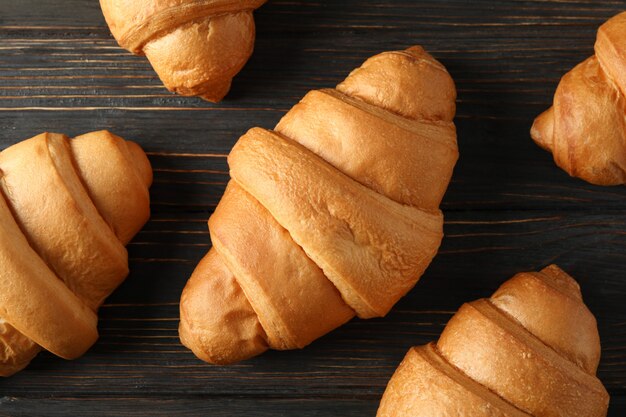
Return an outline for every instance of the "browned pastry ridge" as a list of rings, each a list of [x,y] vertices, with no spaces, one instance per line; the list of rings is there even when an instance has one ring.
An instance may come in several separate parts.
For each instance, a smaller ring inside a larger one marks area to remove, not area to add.
[[[607,415],[609,396],[599,379],[595,376],[600,357],[600,342],[595,318],[583,302],[580,288],[574,279],[553,264],[539,272],[520,273],[505,283],[488,299],[482,299],[463,305],[446,326],[438,342],[411,348],[389,382],[378,411],[377,417],[446,417],[451,416],[496,417],[602,417]]]
[[[563,77],[554,96],[553,106],[536,119],[531,130],[531,136],[539,146],[553,153],[556,164],[571,175],[596,185],[617,185],[626,183],[626,11],[610,19],[599,28],[595,45],[595,54],[577,66]]]
[[[79,358],[98,338],[96,311],[103,301],[128,275],[128,258],[125,246],[146,222],[150,214],[148,189],[152,181],[152,170],[145,154],[137,144],[122,139],[106,131],[90,133],[70,139],[60,134],[44,133],[0,151],[0,289],[0,376],[9,376],[24,368],[42,348],[66,359]]]
[[[211,102],[218,102],[228,93],[233,78],[247,62],[254,48],[255,30],[253,12],[267,0],[99,0],[101,8],[110,30],[120,46],[137,55],[145,55],[168,90],[186,96],[199,96]]]
[[[283,350],[301,348],[357,315],[362,318],[383,316],[414,286],[437,252],[442,236],[443,217],[438,207],[448,185],[458,156],[454,118],[456,90],[447,69],[418,46],[405,51],[387,52],[372,57],[334,89],[312,90],[280,120],[274,131],[254,128],[240,138],[228,158],[231,180],[209,223],[213,248],[199,264],[185,288],[181,300],[180,338],[200,358],[211,363],[228,364],[254,356],[270,348]]]

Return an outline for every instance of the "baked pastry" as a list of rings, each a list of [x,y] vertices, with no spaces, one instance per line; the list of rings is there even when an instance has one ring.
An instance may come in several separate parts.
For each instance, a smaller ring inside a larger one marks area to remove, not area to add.
[[[553,106],[536,119],[531,130],[531,136],[539,146],[553,153],[556,164],[571,175],[596,185],[617,185],[626,183],[626,11],[610,19],[599,28],[595,48],[595,54],[577,66],[563,77],[555,93]]]
[[[511,417],[606,417],[609,399],[608,393],[595,375],[600,356],[600,342],[595,318],[583,302],[579,286],[572,278],[553,264],[539,272],[520,273],[505,283],[488,299],[482,299],[463,305],[446,326],[438,342],[411,348],[389,383],[378,410],[377,417],[432,417],[436,416]]]
[[[437,252],[442,236],[443,217],[438,207],[448,185],[458,154],[454,120],[456,88],[446,69],[419,46],[404,51],[386,52],[372,57],[334,89],[312,90],[280,120],[274,131],[254,128],[241,137],[229,156],[231,180],[209,223],[213,248],[199,264],[185,288],[181,300],[180,338],[200,359],[225,365],[257,355],[270,348],[283,350],[301,348],[357,315],[362,318],[384,316],[415,284]]]
[[[110,30],[120,46],[137,55],[145,55],[168,90],[187,96],[199,96],[211,102],[218,102],[229,92],[232,79],[242,68],[252,54],[255,38],[254,10],[262,5],[265,0],[100,0],[101,8]]]
[[[87,133],[72,140],[61,134],[44,133],[0,151],[0,305],[0,376],[9,376],[24,368],[42,348],[66,359],[73,359],[82,355],[98,338],[96,310],[103,301],[128,275],[128,261],[125,246],[149,218],[149,187],[152,181],[152,171],[147,157],[138,145],[124,140],[106,131]]]

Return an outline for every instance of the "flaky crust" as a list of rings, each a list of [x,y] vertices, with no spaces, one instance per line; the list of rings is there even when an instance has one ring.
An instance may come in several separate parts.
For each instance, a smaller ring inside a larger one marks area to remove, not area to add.
[[[609,399],[608,393],[595,375],[600,353],[600,343],[595,319],[583,302],[578,285],[572,278],[553,264],[538,273],[520,273],[502,285],[490,299],[483,299],[463,305],[447,325],[437,343],[411,349],[389,383],[378,410],[378,417],[421,416],[428,417],[469,415],[474,416],[595,417],[606,416]]]
[[[385,391],[378,413],[378,417],[457,417],[461,416],[482,417],[530,417],[530,415],[516,408],[486,388],[465,375],[444,359],[433,342],[426,345],[411,348],[395,372]]]
[[[446,69],[418,46],[405,51],[383,53],[370,59],[335,89],[311,91],[283,117],[274,131],[254,128],[241,137],[229,156],[231,179],[224,196],[208,223],[214,248],[196,270],[181,299],[180,339],[202,359],[214,363],[231,363],[273,349],[299,349],[357,315],[364,318],[384,316],[400,298],[413,287],[435,255],[441,241],[443,220],[439,207],[458,155],[455,129],[453,124],[455,89]],[[244,317],[234,333],[219,333],[218,324],[225,324],[236,306],[236,315]],[[221,303],[212,297],[247,297],[247,301]],[[221,288],[209,299],[204,288],[210,284]],[[428,87],[430,81],[442,89],[439,95]],[[263,343],[249,343],[262,337]]]
[[[91,133],[72,139],[60,134],[45,133],[12,146],[0,152],[0,260],[0,286],[4,289],[0,294],[0,375],[8,376],[25,367],[41,348],[67,359],[73,359],[83,354],[97,339],[97,317],[95,312],[102,302],[122,281],[128,273],[127,254],[124,246],[149,218],[148,188],[152,181],[152,172],[146,156],[139,147],[105,131]]]
[[[563,77],[555,93],[553,106],[536,118],[531,131],[531,136],[539,146],[553,153],[556,164],[571,175],[597,185],[617,185],[626,183],[626,11],[609,20],[599,28],[595,48],[596,54],[577,66]]]
[[[122,47],[136,54],[145,54],[162,81],[169,90],[185,96],[200,96],[208,101],[219,102],[229,91],[232,79],[246,63],[253,51],[255,34],[255,28],[252,12],[267,0],[100,0],[102,11],[113,35]]]

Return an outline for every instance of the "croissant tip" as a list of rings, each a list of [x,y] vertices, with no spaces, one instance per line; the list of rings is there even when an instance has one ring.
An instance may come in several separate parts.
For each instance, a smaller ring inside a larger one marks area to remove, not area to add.
[[[224,96],[217,97],[214,95],[209,95],[211,94],[207,95],[200,95],[199,97],[205,101],[216,104],[222,101],[224,97]]]
[[[408,48],[403,51],[404,53],[409,55],[416,59],[426,59],[433,62],[437,63],[438,65],[442,65],[428,52],[427,52],[425,48],[419,45],[415,45]]]
[[[556,264],[552,264],[540,270],[540,274],[549,279],[551,283],[559,285],[560,290],[575,298],[582,299],[581,287],[575,279]]]
[[[419,45],[415,45],[406,49],[406,52],[415,55],[421,55],[426,53],[425,49],[421,46]]]
[[[228,79],[228,80],[214,84],[212,84],[205,89],[205,90],[200,92],[199,95],[202,99],[213,103],[217,103],[221,101],[229,92],[231,87],[232,79]]]
[[[553,108],[550,108],[535,119],[531,128],[530,134],[535,143],[543,149],[551,153],[552,147],[553,116]]]
[[[226,79],[228,80],[216,82],[212,80],[188,90],[181,88],[174,88],[173,91],[178,94],[185,96],[197,96],[206,101],[213,103],[219,103],[229,92],[231,87],[232,79]]]
[[[565,280],[570,283],[572,283],[578,286],[577,282],[568,274],[561,268],[555,264],[551,264],[540,270],[542,271],[539,272],[552,278],[559,278]]]
[[[536,118],[531,127],[530,134],[534,142],[542,148],[546,150],[547,150],[547,147],[538,125],[538,118],[537,120]]]
[[[232,78],[226,74],[222,74],[201,80],[196,80],[195,83],[187,85],[163,78],[157,71],[163,82],[165,87],[169,91],[180,96],[189,97],[198,97],[208,102],[217,103],[221,101],[230,91],[232,83]]]

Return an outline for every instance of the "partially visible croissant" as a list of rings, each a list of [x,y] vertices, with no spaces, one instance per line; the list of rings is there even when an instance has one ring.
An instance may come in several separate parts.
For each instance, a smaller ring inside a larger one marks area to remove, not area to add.
[[[185,96],[199,96],[208,101],[218,102],[229,92],[232,79],[243,67],[253,52],[255,37],[255,26],[252,12],[267,0],[100,0],[102,11],[112,33],[121,47],[139,55],[145,54],[167,89]]]
[[[557,165],[571,175],[597,185],[616,185],[626,183],[626,11],[610,19],[599,28],[595,48],[595,54],[577,66],[563,77],[555,94],[553,107],[542,114],[535,120],[530,134],[538,145],[551,152]]]
[[[458,154],[454,118],[456,89],[447,69],[418,46],[407,50],[383,53],[371,58],[334,89],[312,90],[282,118],[274,131],[254,127],[234,147],[228,159],[232,180],[209,222],[213,248],[196,269],[181,297],[180,340],[200,358],[211,363],[227,364],[257,355],[268,349],[299,349],[357,315],[362,318],[384,316],[416,283],[437,252],[442,236],[443,217],[438,207],[448,185]]]
[[[79,358],[98,338],[96,311],[105,298],[124,280],[128,273],[127,251],[124,247],[149,218],[149,187],[152,181],[152,172],[148,159],[139,146],[104,131],[86,134],[72,139],[60,134],[44,133],[12,146],[0,152],[0,376],[9,376],[24,368],[42,348],[66,359]]]
[[[537,273],[520,273],[505,283],[488,299],[483,299],[464,305],[448,323],[438,342],[411,348],[388,385],[378,411],[377,417],[435,417],[440,416],[505,417],[606,417],[609,396],[599,379],[595,376],[600,356],[600,342],[595,318],[583,302],[579,286],[572,278],[553,264]]]

